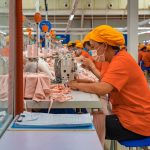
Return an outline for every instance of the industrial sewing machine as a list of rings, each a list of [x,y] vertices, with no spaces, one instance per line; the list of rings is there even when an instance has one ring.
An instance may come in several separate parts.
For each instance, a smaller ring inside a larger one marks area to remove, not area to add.
[[[77,68],[76,63],[75,64],[74,59],[71,53],[67,53],[65,54],[58,54],[56,58],[55,59],[55,63],[54,67],[55,71],[56,81],[58,83],[64,83],[69,81],[74,80],[75,74],[75,72]]]

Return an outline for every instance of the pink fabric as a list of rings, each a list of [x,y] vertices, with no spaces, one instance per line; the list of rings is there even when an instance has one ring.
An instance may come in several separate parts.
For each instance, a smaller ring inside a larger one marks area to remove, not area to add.
[[[45,100],[49,100],[50,94],[51,93],[50,90],[50,79],[48,77],[39,75],[38,78],[38,80],[35,92],[33,99],[33,100],[38,101]]]
[[[25,88],[24,86],[25,92],[24,93],[24,97],[28,99],[32,99],[34,95],[37,84],[37,79],[38,79],[36,74],[30,73],[26,73],[28,74],[24,74],[24,79],[25,77],[24,81],[26,82],[24,84]]]
[[[55,84],[57,85],[52,85],[50,86],[51,90],[51,94],[50,99],[54,101],[63,102],[67,101],[73,98],[72,97],[72,96],[68,94],[71,92],[70,88],[66,87],[62,84]]]
[[[93,82],[98,82],[99,80],[92,72],[83,68],[82,67],[82,71],[81,69],[80,71],[76,73],[76,78],[79,79],[89,80]]]
[[[24,74],[24,97],[28,99],[32,99],[38,101],[45,100],[49,100],[50,92],[50,80],[48,76],[42,73],[28,73]]]
[[[0,75],[0,99],[1,101],[5,101],[8,100],[8,75]]]
[[[37,81],[37,83],[35,91],[33,98],[33,100],[40,101],[45,99],[46,98],[45,94],[43,90],[43,88],[41,84],[41,80],[38,76]]]

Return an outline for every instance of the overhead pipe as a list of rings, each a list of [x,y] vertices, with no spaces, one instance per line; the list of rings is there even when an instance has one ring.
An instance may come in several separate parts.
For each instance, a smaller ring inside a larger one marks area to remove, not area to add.
[[[65,34],[67,34],[68,30],[70,27],[73,19],[71,20],[70,21],[70,16],[75,14],[75,10],[76,11],[79,0],[74,0],[73,3],[71,12],[68,20],[68,24],[67,25]]]

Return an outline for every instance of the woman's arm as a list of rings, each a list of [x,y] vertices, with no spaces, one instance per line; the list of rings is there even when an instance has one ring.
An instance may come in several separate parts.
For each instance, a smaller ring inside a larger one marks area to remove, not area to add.
[[[114,88],[111,84],[105,82],[89,83],[79,83],[75,80],[70,82],[69,81],[68,85],[71,89],[76,90],[82,91],[84,92],[96,94],[100,96],[110,93]]]

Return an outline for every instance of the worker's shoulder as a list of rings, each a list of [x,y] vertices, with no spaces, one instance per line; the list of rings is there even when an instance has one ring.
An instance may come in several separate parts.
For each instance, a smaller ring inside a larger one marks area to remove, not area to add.
[[[137,67],[137,64],[133,57],[127,52],[123,50],[124,51],[120,51],[113,59],[111,63],[113,66],[117,67],[117,65],[120,69],[120,67],[123,68],[130,68]]]

